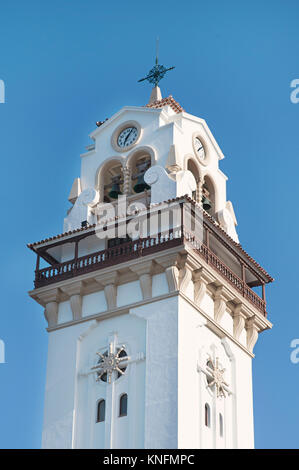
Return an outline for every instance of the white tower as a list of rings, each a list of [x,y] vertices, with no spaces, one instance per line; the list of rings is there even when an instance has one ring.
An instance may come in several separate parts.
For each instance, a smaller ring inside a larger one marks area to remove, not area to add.
[[[272,327],[266,316],[265,285],[273,280],[265,270],[244,251],[238,240],[233,204],[226,198],[226,177],[218,167],[223,154],[204,120],[189,114],[170,96],[163,99],[157,86],[147,107],[125,107],[98,126],[90,135],[93,142],[81,156],[81,176],[74,182],[69,198],[72,205],[65,220],[63,233],[29,245],[37,255],[35,287],[29,295],[45,308],[45,316],[48,323],[49,341],[43,440],[43,448],[250,448],[254,446],[252,383],[253,348],[260,332]],[[50,264],[45,269],[39,266],[40,257]],[[253,290],[261,286],[261,297]],[[116,200],[120,194],[127,199]]]

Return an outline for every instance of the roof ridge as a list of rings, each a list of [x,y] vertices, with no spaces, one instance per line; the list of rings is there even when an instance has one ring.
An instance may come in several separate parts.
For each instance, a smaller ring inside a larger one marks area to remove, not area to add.
[[[164,106],[169,105],[172,109],[174,111],[177,113],[184,112],[184,110],[180,104],[174,99],[172,95],[168,95],[170,96],[163,98],[160,100],[156,100],[156,101],[152,103],[148,103],[145,107],[152,108],[160,108]]]

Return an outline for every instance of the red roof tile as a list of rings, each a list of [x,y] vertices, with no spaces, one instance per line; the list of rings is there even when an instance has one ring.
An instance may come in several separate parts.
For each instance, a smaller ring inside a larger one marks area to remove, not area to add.
[[[169,95],[169,96],[161,100],[156,101],[152,103],[146,105],[145,107],[158,109],[168,105],[171,107],[174,112],[179,113],[183,112],[184,110],[180,105],[172,96],[173,95]]]

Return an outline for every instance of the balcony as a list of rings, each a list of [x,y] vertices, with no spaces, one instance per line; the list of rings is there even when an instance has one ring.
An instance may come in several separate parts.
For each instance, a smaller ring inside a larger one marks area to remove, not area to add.
[[[100,246],[95,234],[96,230],[95,226],[77,230],[72,233],[63,234],[45,241],[28,245],[38,256],[34,284],[36,289],[40,288],[81,275],[159,252],[171,248],[188,246],[202,259],[227,281],[233,288],[259,310],[266,318],[265,284],[273,281],[270,275],[221,229],[215,220],[201,209],[202,217],[202,236],[200,241],[195,234],[187,231],[185,221],[185,202],[191,202],[191,214],[194,219],[195,202],[188,198],[184,197],[174,201],[179,207],[181,214],[180,224],[166,231],[161,230],[159,234],[124,242],[118,246],[108,247],[103,239]],[[73,254],[69,252],[68,259],[63,261],[57,250],[62,250],[66,247],[73,247]],[[79,243],[88,246],[87,254],[80,256],[78,249]],[[51,265],[44,268],[39,267],[40,257],[45,260]],[[160,216],[165,207],[165,203],[156,209]],[[260,285],[262,292],[260,296],[253,290]],[[101,247],[106,249],[94,249]],[[125,223],[129,223],[127,218]],[[95,242],[90,241],[94,238]],[[149,215],[149,211],[145,216]]]

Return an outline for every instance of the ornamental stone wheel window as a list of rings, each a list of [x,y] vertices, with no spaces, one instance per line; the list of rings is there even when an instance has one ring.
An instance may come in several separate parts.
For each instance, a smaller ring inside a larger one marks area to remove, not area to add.
[[[217,398],[222,397],[226,397],[226,393],[229,393],[228,384],[224,378],[225,369],[220,365],[218,356],[213,363],[211,358],[208,359],[206,366],[206,377],[209,388],[213,389],[215,388]]]
[[[110,341],[108,349],[103,353],[103,349],[97,352],[96,351],[97,360],[96,364],[90,368],[87,374],[95,374],[95,378],[96,382],[105,382],[108,384],[110,384],[124,375],[127,368],[131,363],[135,363],[144,360],[145,356],[143,352],[139,352],[134,355],[128,355],[125,346],[117,346],[114,341]]]
[[[96,381],[108,382],[110,384],[112,380],[116,380],[124,374],[127,368],[128,360],[128,356],[125,350],[124,346],[119,347],[114,350],[113,343],[109,343],[109,349],[103,353],[98,352],[96,353],[99,357],[98,364],[90,369],[96,372]]]

